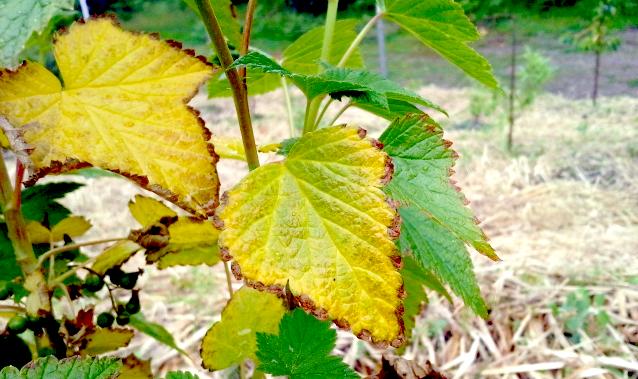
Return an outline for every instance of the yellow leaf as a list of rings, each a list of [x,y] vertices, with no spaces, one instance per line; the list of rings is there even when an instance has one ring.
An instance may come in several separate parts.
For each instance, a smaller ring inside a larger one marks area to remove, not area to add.
[[[129,240],[125,240],[116,243],[108,248],[98,255],[92,266],[92,270],[101,275],[105,274],[107,270],[113,267],[120,266],[126,262],[133,254],[134,254],[143,248],[136,243]]]
[[[84,217],[78,216],[72,216],[66,218],[62,220],[54,226],[51,230],[52,241],[56,242],[63,240],[65,234],[71,237],[77,237],[82,235],[88,231],[92,227],[91,223],[87,221]]]
[[[120,370],[119,379],[152,379],[153,377],[152,371],[151,369],[150,360],[142,360],[138,358],[133,354],[131,354],[122,359],[122,367]]]
[[[178,215],[175,212],[159,201],[151,198],[139,195],[136,195],[134,201],[129,202],[129,209],[133,217],[145,228],[157,222],[164,217],[173,217]]]
[[[128,176],[143,187],[200,216],[210,215],[217,204],[219,182],[215,166],[217,157],[209,143],[210,135],[195,112],[185,104],[193,95],[200,84],[215,72],[208,64],[180,49],[177,44],[161,41],[152,36],[127,32],[119,28],[111,18],[101,18],[73,24],[68,31],[57,36],[53,50],[64,86],[59,79],[39,63],[27,62],[16,71],[4,71],[0,77],[0,115],[5,116],[13,126],[23,128],[25,141],[33,148],[31,155],[35,171],[31,182],[49,173],[56,173],[90,165],[95,166]]]
[[[222,158],[226,159],[245,160],[245,151],[241,139],[223,136],[214,136],[213,141],[217,154]]]
[[[395,210],[389,205],[381,188],[391,172],[387,155],[374,146],[372,141],[360,137],[361,130],[348,127],[333,127],[306,134],[290,147],[287,159],[282,162],[265,165],[253,171],[228,193],[227,201],[219,215],[224,224],[219,240],[225,256],[232,257],[249,283],[283,288],[288,281],[292,293],[301,299],[302,306],[319,316],[327,316],[341,326],[350,327],[354,333],[363,338],[371,337],[376,343],[388,342],[398,346],[402,341],[403,329],[401,318],[402,279],[396,266],[399,254],[393,240],[397,235],[398,217]]]
[[[217,243],[219,231],[210,221],[204,221],[181,216],[177,221],[169,226],[169,244],[164,250],[165,254],[160,257],[157,263],[159,269],[164,269],[168,267],[179,265],[196,265],[205,264],[211,266],[217,264],[220,260],[219,249]]]
[[[277,334],[279,323],[286,311],[282,301],[276,295],[269,293],[263,293],[248,287],[243,287],[235,293],[222,312],[222,319],[211,327],[202,341],[201,354],[203,361],[203,366],[211,370],[220,370],[242,362],[248,358],[256,360],[256,333],[262,333]]]
[[[80,348],[80,354],[83,355],[93,356],[117,350],[128,345],[134,335],[134,331],[132,329],[120,328],[97,328],[86,335],[83,343]]]
[[[34,221],[30,221],[26,226],[27,232],[30,238],[30,242],[34,244],[51,243],[51,233],[48,229],[38,222]]]

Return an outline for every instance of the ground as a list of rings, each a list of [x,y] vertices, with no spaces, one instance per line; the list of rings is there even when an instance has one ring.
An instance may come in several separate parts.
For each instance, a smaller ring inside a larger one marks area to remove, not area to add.
[[[638,176],[638,91],[632,84],[638,76],[638,31],[624,31],[622,49],[605,57],[599,105],[595,109],[589,100],[592,56],[572,51],[558,42],[556,35],[534,35],[522,38],[524,42],[542,50],[558,68],[558,75],[538,101],[518,118],[514,136],[514,152],[504,150],[504,130],[498,113],[486,115],[476,125],[468,112],[471,84],[457,71],[414,44],[401,43],[403,37],[393,35],[389,42],[391,76],[448,109],[451,117],[434,114],[461,155],[455,175],[503,262],[493,263],[474,253],[478,280],[492,310],[488,320],[477,319],[457,301],[451,305],[433,294],[417,325],[414,341],[407,349],[406,356],[422,362],[428,359],[448,377],[532,377],[536,378],[633,377],[638,373]],[[154,367],[162,372],[179,366],[207,376],[199,367],[199,343],[228,298],[222,266],[149,270],[142,276],[144,315],[174,331],[177,342],[191,354],[193,362],[143,336],[126,349],[152,359]],[[114,178],[82,179],[89,185],[64,201],[76,212],[87,217],[94,223],[94,231],[86,238],[124,235],[134,225],[125,205],[139,190],[125,180]],[[285,106],[279,92],[251,100],[258,144],[267,144],[288,136]],[[238,136],[231,102],[224,100],[211,101],[199,94],[191,104],[201,110],[208,127],[217,135]],[[340,334],[339,349],[348,363],[370,368],[379,352],[345,334]],[[498,73],[507,72],[508,34],[489,34],[479,48],[491,58]],[[377,136],[386,123],[360,111],[349,111],[339,121],[358,124]],[[224,190],[232,186],[246,171],[242,162],[221,160],[219,167]],[[298,94],[293,98],[298,120],[304,105]],[[374,62],[374,47],[369,40],[364,47],[369,61]],[[262,162],[276,158],[263,154]]]

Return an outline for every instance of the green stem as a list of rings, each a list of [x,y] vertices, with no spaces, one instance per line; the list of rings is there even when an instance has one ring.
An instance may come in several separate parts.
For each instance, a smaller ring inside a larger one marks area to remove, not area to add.
[[[294,117],[293,112],[292,101],[286,79],[282,77],[281,79],[282,87],[283,88],[286,105],[288,118],[290,138],[294,137],[295,133],[294,122]]]
[[[384,14],[383,13],[379,13],[372,18],[368,22],[353,41],[339,62],[337,66],[340,67],[344,67],[347,62],[359,46],[365,37],[372,29],[377,22]]]
[[[259,167],[259,161],[252,125],[248,100],[246,94],[246,88],[236,69],[229,69],[233,62],[233,58],[227,45],[220,25],[209,0],[195,0],[209,35],[213,43],[215,50],[227,77],[233,93],[233,98],[235,106],[247,161],[249,169],[252,170]]]
[[[255,12],[257,3],[257,0],[249,0],[247,7],[242,38],[242,43],[240,49],[240,55],[244,56],[248,53],[250,45],[250,40],[253,22]],[[239,69],[239,75],[243,82],[245,86],[246,83],[246,67],[244,66]],[[246,95],[247,97],[247,91],[244,91]]]
[[[321,61],[328,62],[329,60],[334,34],[335,27],[337,16],[339,0],[328,0],[328,7],[324,31],[323,45],[320,57]],[[307,133],[315,130],[317,117],[323,98],[323,95],[310,101],[306,110],[303,133]]]
[[[333,126],[341,115],[349,108],[353,105],[352,101],[349,101],[345,106],[341,108],[338,112],[328,124],[328,126]]]
[[[324,106],[318,116],[314,126],[314,130],[318,128],[330,105],[332,104],[333,100],[331,97],[324,105]]]
[[[112,242],[117,242],[122,241],[127,239],[125,238],[110,238],[106,239],[96,240],[66,245],[57,248],[53,248],[46,252],[40,256],[37,262],[38,267],[41,267],[48,258],[64,252],[71,251],[77,249],[81,247],[97,245]]]
[[[228,291],[231,298],[233,297],[233,294],[232,279],[230,270],[228,266],[228,262],[225,261],[224,264],[225,273],[226,277],[226,282]]]

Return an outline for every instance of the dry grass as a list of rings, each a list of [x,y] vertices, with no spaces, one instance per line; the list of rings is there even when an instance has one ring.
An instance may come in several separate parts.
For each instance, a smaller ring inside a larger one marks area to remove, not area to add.
[[[497,127],[460,129],[469,123],[468,91],[425,87],[422,93],[451,111],[450,119],[440,119],[461,155],[456,178],[466,193],[503,261],[496,265],[476,256],[477,274],[492,310],[489,322],[472,317],[460,304],[448,304],[434,295],[418,324],[414,339],[405,356],[422,361],[429,360],[451,378],[474,377],[537,378],[638,377],[638,287],[634,285],[638,275],[638,99],[624,97],[604,98],[594,111],[586,100],[576,101],[546,94],[518,120],[515,154],[503,152],[503,131]],[[227,296],[224,285],[223,269],[197,267],[148,272],[145,278],[143,297],[146,316],[167,326],[184,348],[191,352],[195,362],[189,362],[148,338],[140,338],[128,349],[148,358],[152,356],[154,367],[162,372],[179,366],[207,376],[198,366],[199,342],[208,327],[217,319]],[[116,179],[92,179],[89,186],[66,201],[81,214],[89,215],[101,235],[121,235],[132,222],[125,209],[126,202],[137,191],[132,185]],[[259,144],[288,137],[284,104],[273,94],[256,103],[255,120]],[[592,295],[603,294],[604,304],[590,306],[590,314],[605,310],[611,322],[599,327],[583,324],[582,330],[568,330],[566,324],[573,315],[564,307],[569,295],[585,288]],[[215,134],[238,135],[233,124],[233,110],[230,102],[209,102],[199,98],[195,101]],[[350,364],[371,368],[376,364],[379,352],[341,332],[338,346]],[[359,124],[376,134],[385,124],[361,112],[349,110],[341,120]],[[221,174],[225,189],[245,174],[245,168],[238,162],[221,162]],[[496,123],[497,115],[484,119],[486,125]],[[303,109],[300,98],[294,98],[298,109]]]

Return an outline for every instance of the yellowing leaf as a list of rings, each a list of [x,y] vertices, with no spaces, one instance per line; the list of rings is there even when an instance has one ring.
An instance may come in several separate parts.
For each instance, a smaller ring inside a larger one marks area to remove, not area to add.
[[[263,166],[253,171],[228,193],[228,199],[219,215],[224,224],[219,243],[241,268],[241,274],[249,281],[282,288],[288,283],[293,294],[302,298],[301,305],[317,314],[328,317],[362,337],[369,337],[378,342],[401,343],[403,329],[400,317],[402,279],[395,266],[398,253],[392,237],[396,237],[396,212],[387,202],[382,190],[383,180],[389,174],[388,157],[376,148],[371,141],[360,137],[361,130],[349,127],[330,127],[306,134],[290,147],[286,161]]]
[[[55,242],[63,240],[65,234],[71,237],[77,237],[82,235],[88,231],[92,225],[84,217],[78,216],[72,216],[62,220],[53,227],[51,231],[52,239]]]
[[[185,216],[181,216],[167,224],[169,240],[168,245],[147,255],[147,259],[152,262],[157,262],[160,269],[178,265],[195,265],[206,264],[211,266],[219,262],[220,258],[217,242],[219,231],[211,222]],[[138,195],[133,202],[129,203],[129,209],[136,220],[145,228],[159,223],[163,217],[177,217],[176,213],[157,200]]]
[[[151,198],[139,195],[136,195],[134,201],[129,202],[129,209],[133,217],[145,228],[157,222],[164,217],[174,217],[178,214],[159,201]]]
[[[84,218],[80,216],[72,216],[62,220],[53,227],[51,231],[36,221],[29,222],[27,225],[27,231],[30,237],[31,243],[36,244],[62,241],[65,235],[72,237],[77,237],[82,235],[88,231],[91,227],[91,224]]]
[[[150,360],[142,360],[138,358],[133,354],[131,354],[122,359],[122,364],[123,364],[118,377],[120,379],[152,379],[153,377],[152,371],[151,369]]]
[[[83,355],[93,356],[117,350],[128,345],[134,335],[134,331],[130,329],[120,328],[99,328],[92,331],[86,336],[80,349],[80,354]]]
[[[241,139],[229,137],[221,136],[214,136],[213,139],[217,152],[221,158],[230,159],[241,160],[245,160],[245,153],[243,145]]]
[[[125,240],[116,243],[102,252],[96,259],[92,266],[92,270],[101,275],[105,274],[107,270],[113,267],[120,266],[126,262],[133,254],[142,249],[143,248],[136,243],[129,240]]]
[[[74,23],[66,33],[57,36],[54,52],[64,87],[58,78],[38,63],[27,62],[16,71],[4,71],[0,77],[0,115],[5,116],[13,126],[23,128],[25,142],[33,147],[31,154],[35,171],[32,181],[51,172],[57,173],[84,166],[92,165],[125,175],[144,187],[201,216],[210,215],[216,206],[219,183],[215,166],[217,158],[209,142],[210,134],[192,109],[185,105],[203,81],[215,72],[209,65],[179,49],[175,43],[163,42],[149,35],[129,33],[119,28],[111,19],[101,18],[82,23]]]
[[[203,361],[203,366],[211,370],[220,370],[242,362],[247,358],[256,360],[256,332],[275,334],[278,332],[278,325],[286,311],[282,301],[276,295],[266,292],[260,292],[251,288],[243,287],[233,295],[222,313],[222,319],[211,327],[202,341],[201,353]]]
[[[196,265],[205,264],[211,266],[217,264],[220,260],[219,249],[217,244],[219,231],[210,221],[204,221],[186,217],[180,217],[177,221],[169,226],[169,244],[164,250],[165,254],[160,257],[157,263],[159,269],[163,269],[169,267],[179,265]]]

